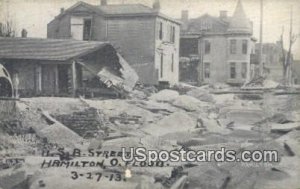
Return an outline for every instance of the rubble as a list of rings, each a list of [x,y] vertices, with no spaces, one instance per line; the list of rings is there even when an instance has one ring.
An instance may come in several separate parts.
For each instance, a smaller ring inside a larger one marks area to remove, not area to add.
[[[208,109],[210,105],[210,104],[206,102],[200,101],[197,99],[191,96],[185,95],[181,95],[174,99],[174,101],[170,103],[175,106],[185,110],[188,111],[201,111],[201,109]]]
[[[186,93],[188,95],[196,98],[201,101],[214,103],[215,101],[215,100],[211,94],[209,92],[207,88],[202,87],[200,88],[195,88],[191,90]]]
[[[288,123],[282,124],[272,123],[271,125],[272,129],[271,127],[271,132],[281,132],[286,133],[291,131],[295,129],[299,129],[300,127],[300,123],[298,122],[294,123]]]
[[[83,142],[82,138],[73,131],[69,129],[65,126],[60,123],[53,118],[46,112],[44,112],[43,115],[52,122],[51,123],[48,127],[43,128],[42,130],[38,131],[40,137],[45,138],[48,140],[46,141],[55,144],[57,144],[62,146],[71,147],[75,148],[75,144],[79,144],[83,143]]]
[[[179,95],[180,94],[176,91],[167,89],[166,89],[159,91],[159,92],[152,95],[147,99],[152,100],[159,102],[170,102],[176,99]]]
[[[157,93],[153,90],[147,93],[140,89],[135,89],[137,94],[132,95],[130,99],[83,99],[44,97],[17,100],[16,106],[20,123],[0,121],[0,125],[18,125],[16,126],[2,126],[0,134],[0,147],[4,149],[0,154],[9,154],[13,156],[17,154],[30,154],[24,165],[26,172],[34,175],[28,181],[26,176],[11,182],[17,185],[28,184],[31,189],[43,187],[48,188],[73,188],[92,187],[99,183],[93,180],[80,180],[57,179],[63,177],[70,177],[70,170],[54,169],[38,169],[41,158],[38,154],[44,148],[57,152],[52,143],[66,148],[95,149],[103,151],[120,151],[122,147],[142,147],[153,150],[166,150],[171,151],[175,149],[198,150],[219,150],[223,148],[236,151],[239,157],[243,150],[277,150],[281,161],[271,163],[213,162],[170,162],[170,166],[158,167],[123,166],[109,167],[105,169],[73,169],[77,171],[92,172],[100,171],[104,174],[119,173],[123,175],[126,169],[130,170],[132,177],[120,185],[118,182],[101,181],[101,187],[106,188],[190,188],[271,188],[291,186],[291,188],[296,188],[300,185],[297,180],[299,169],[298,163],[300,154],[299,147],[299,124],[297,107],[287,112],[282,111],[287,108],[285,97],[281,97],[275,108],[271,109],[275,103],[256,100],[238,99],[236,94],[231,94],[229,86],[205,86],[197,87],[181,84],[175,90],[163,90]],[[17,137],[9,134],[21,133],[27,131],[32,130],[37,143],[18,145],[11,141]],[[219,88],[228,92],[228,94],[212,94],[212,91]],[[0,187],[4,188],[1,181],[9,178],[2,176],[0,171]],[[75,160],[86,159],[89,157],[71,157]],[[10,169],[13,175],[19,171]],[[263,97],[268,99],[271,93]],[[110,161],[111,157],[105,160]],[[283,103],[286,107],[282,108]],[[121,161],[120,157],[116,158]]]
[[[148,125],[142,128],[143,131],[154,136],[162,136],[173,132],[173,133],[181,131],[187,131],[191,130],[196,127],[196,120],[193,120],[190,116],[183,112],[176,112],[172,114],[155,123]]]

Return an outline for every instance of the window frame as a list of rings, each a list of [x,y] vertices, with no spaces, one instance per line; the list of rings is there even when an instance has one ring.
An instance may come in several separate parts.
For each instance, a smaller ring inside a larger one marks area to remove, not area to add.
[[[242,54],[248,54],[248,40],[242,40]]]
[[[206,54],[210,54],[211,50],[211,44],[209,40],[204,40],[204,53]]]
[[[230,62],[229,71],[230,80],[231,79],[236,79],[237,78],[236,67],[236,62]],[[234,67],[234,72],[232,72],[233,70]]]
[[[171,72],[174,72],[174,53],[172,53],[171,58]]]
[[[162,52],[160,55],[160,77],[163,78],[164,64],[163,66],[164,62],[164,57]]]
[[[83,31],[82,35],[83,35],[82,39],[85,41],[90,41],[92,36],[91,33],[92,35],[92,18],[83,18]],[[90,24],[88,34],[88,38],[86,38],[86,22],[89,21],[90,21]]]
[[[161,20],[159,23],[159,35],[158,33],[159,37],[159,40],[163,40],[163,23]]]
[[[248,66],[247,62],[242,62],[241,65],[241,77],[244,79],[248,78],[247,77],[248,68],[247,64]]]
[[[235,39],[230,39],[230,46],[229,51],[230,49],[230,54],[237,54],[237,40]]]
[[[204,62],[204,79],[210,79],[211,77],[211,63],[209,62]],[[208,73],[207,71],[208,69]]]

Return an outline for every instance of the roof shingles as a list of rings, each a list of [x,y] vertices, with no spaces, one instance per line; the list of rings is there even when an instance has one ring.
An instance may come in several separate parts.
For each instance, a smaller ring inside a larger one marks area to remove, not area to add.
[[[104,42],[89,41],[85,41],[54,39],[25,38],[0,38],[0,59],[20,59],[43,60],[48,60],[65,61],[85,54],[88,52],[95,51],[106,46],[111,44]]]

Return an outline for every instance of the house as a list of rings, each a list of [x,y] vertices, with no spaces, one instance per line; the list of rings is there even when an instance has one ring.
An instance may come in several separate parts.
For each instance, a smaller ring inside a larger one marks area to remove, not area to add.
[[[216,83],[216,82],[232,84],[233,85],[241,85],[245,82],[250,79],[250,55],[254,53],[254,44],[255,40],[252,36],[252,22],[247,18],[240,0],[239,0],[237,4],[236,8],[232,17],[227,16],[227,11],[220,11],[219,17],[215,17],[207,14],[201,16],[197,18],[189,19],[187,10],[182,11],[182,23],[180,41],[180,59],[184,61],[179,64],[186,64],[188,63],[196,68],[197,72],[192,79],[188,78],[189,81],[193,81],[199,84],[208,83]],[[190,59],[190,62],[185,60]]]
[[[116,93],[128,90],[128,88],[134,87],[137,76],[135,73],[116,51],[111,44],[104,42],[78,41],[74,40],[56,39],[21,38],[0,38],[0,62],[11,76],[14,89],[17,89],[20,96],[25,97],[36,96],[40,95],[47,96],[72,96],[99,93],[99,94],[108,93]]]
[[[156,0],[152,8],[141,4],[119,4],[109,5],[105,0],[101,0],[101,5],[92,5],[82,2],[78,2],[73,6],[65,10],[62,9],[60,14],[53,19],[47,26],[47,38],[73,38],[78,40],[99,41],[109,41],[135,70],[138,74],[140,81],[145,84],[155,85],[161,82],[167,82],[172,85],[178,82],[179,46],[180,21],[179,22],[163,14],[159,10],[159,1]]]

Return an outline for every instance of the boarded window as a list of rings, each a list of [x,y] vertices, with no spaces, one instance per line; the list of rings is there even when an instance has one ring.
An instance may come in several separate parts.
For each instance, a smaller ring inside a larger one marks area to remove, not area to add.
[[[84,19],[83,34],[83,40],[91,40],[91,32],[92,20],[90,19]]]
[[[243,62],[241,68],[241,74],[242,78],[244,78],[245,79],[247,75],[247,63],[245,62]]]
[[[204,41],[205,45],[205,54],[209,54],[210,52],[211,46],[210,41],[206,40]]]
[[[243,54],[247,54],[248,52],[248,41],[247,40],[243,40],[242,43],[242,52]]]
[[[204,78],[207,78],[205,79],[210,78],[210,63],[206,62],[205,64],[204,62]]]
[[[163,63],[163,55],[161,52],[160,59],[160,76],[162,79],[163,75],[163,66],[164,68]]]
[[[231,40],[230,41],[230,54],[236,54],[236,50],[237,40],[233,39]]]
[[[230,65],[230,77],[231,79],[235,79],[236,77],[236,63],[235,62],[231,62]]]

